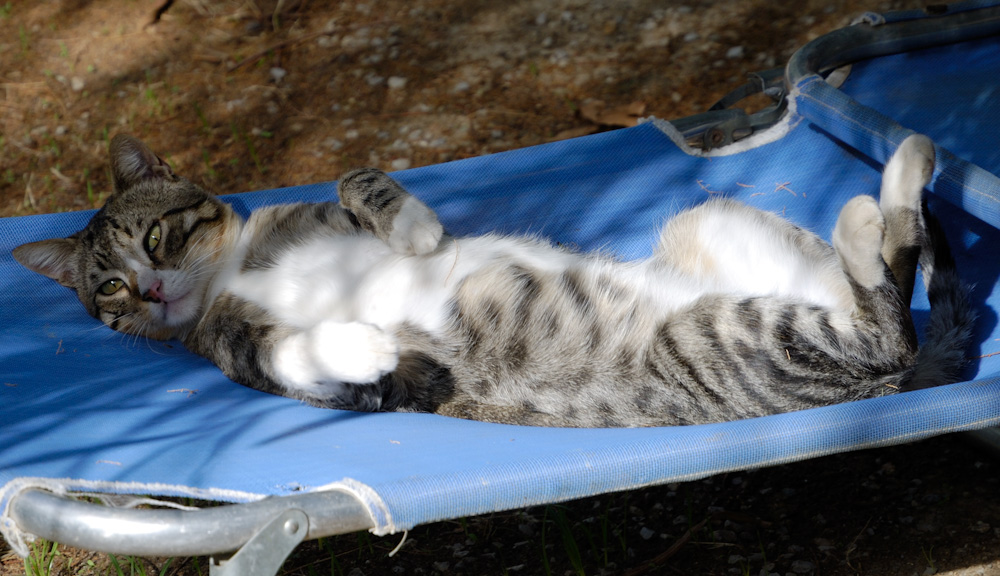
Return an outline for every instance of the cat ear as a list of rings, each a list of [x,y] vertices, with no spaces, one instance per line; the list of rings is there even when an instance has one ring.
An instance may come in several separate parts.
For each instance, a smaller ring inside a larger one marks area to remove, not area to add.
[[[12,252],[13,257],[22,265],[31,270],[55,280],[65,286],[75,289],[76,285],[74,256],[77,245],[77,240],[71,237],[65,238],[45,240],[22,245],[15,248]]]
[[[109,149],[115,192],[122,191],[144,180],[158,178],[176,181],[177,177],[168,164],[158,157],[151,149],[138,139],[126,134],[118,134],[112,139]]]

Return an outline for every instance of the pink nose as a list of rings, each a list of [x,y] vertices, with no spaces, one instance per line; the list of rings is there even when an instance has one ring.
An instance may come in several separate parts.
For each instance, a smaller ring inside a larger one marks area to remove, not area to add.
[[[165,298],[163,294],[160,290],[162,286],[162,282],[160,280],[156,280],[148,289],[143,296],[143,300],[158,303],[162,302]]]

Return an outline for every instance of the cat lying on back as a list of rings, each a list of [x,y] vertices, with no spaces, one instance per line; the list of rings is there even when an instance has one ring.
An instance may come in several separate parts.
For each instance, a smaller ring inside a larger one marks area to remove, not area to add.
[[[280,205],[259,209],[245,223],[228,205],[177,175],[139,140],[119,134],[110,145],[115,193],[84,229],[73,236],[19,246],[13,255],[24,265],[74,289],[89,313],[117,331],[160,339],[179,338],[192,351],[210,359],[233,380],[259,390],[300,399],[317,406],[367,411],[425,411],[495,422],[564,426],[643,426],[703,423],[764,415],[860,399],[953,380],[962,364],[972,318],[941,231],[921,210],[921,195],[934,170],[934,145],[922,135],[906,139],[886,167],[880,199],[860,195],[843,206],[830,244],[776,216],[732,201],[712,201],[677,215],[665,225],[655,254],[642,262],[619,262],[604,254],[578,254],[535,238],[490,235],[459,239],[445,235],[434,213],[380,170],[364,169],[346,174],[339,182],[340,203]],[[909,307],[919,258],[933,309],[924,348],[919,351]]]

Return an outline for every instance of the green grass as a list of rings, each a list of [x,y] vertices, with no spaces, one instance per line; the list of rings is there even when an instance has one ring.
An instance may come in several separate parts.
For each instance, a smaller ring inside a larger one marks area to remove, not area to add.
[[[241,129],[234,121],[229,124],[234,138],[238,141],[243,141],[247,148],[250,156],[259,174],[263,176],[266,172],[266,168],[262,164],[254,143],[252,136]]]
[[[52,542],[48,542],[40,539],[31,543],[29,555],[24,560],[24,567],[26,576],[49,576],[52,572],[56,558],[59,556],[58,543]]]
[[[132,556],[125,556],[121,563],[116,555],[112,554],[109,557],[113,570],[110,574],[114,576],[165,576],[173,560],[173,559],[167,560],[158,572],[151,572],[147,571],[146,562],[139,558]]]

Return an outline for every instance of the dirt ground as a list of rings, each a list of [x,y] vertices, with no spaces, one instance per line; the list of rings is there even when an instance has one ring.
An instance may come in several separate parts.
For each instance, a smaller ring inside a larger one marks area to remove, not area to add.
[[[335,180],[347,168],[369,164],[390,171],[509,150],[630,124],[640,115],[674,119],[702,112],[752,72],[783,65],[798,47],[868,11],[919,7],[914,1],[627,0],[369,0],[358,2],[281,0],[0,0],[0,217],[99,207],[110,192],[106,145],[114,134],[127,131],[145,140],[181,174],[220,194]],[[959,436],[907,446],[876,450],[571,503],[420,527],[392,559],[387,554],[399,541],[354,535],[303,545],[285,566],[286,574],[743,574],[1000,575],[1000,501],[996,497],[998,461]],[[62,548],[53,574],[113,574],[108,557]],[[207,573],[204,558],[172,561],[164,574]],[[1,548],[0,576],[22,573],[22,562]],[[158,574],[159,560],[143,568]]]

